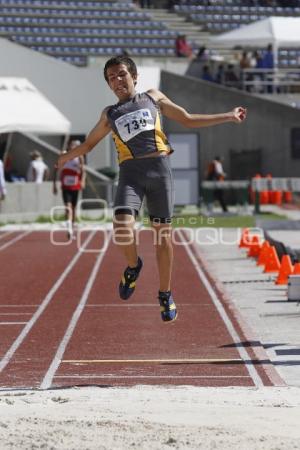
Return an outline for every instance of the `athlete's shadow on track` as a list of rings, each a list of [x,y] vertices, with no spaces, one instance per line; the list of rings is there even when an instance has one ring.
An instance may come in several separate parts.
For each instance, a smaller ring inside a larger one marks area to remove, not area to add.
[[[229,344],[223,345],[219,348],[225,348],[244,347],[257,347],[270,348],[278,346],[284,346],[288,344],[286,343],[272,343],[264,344],[260,341],[244,341],[242,342]]]

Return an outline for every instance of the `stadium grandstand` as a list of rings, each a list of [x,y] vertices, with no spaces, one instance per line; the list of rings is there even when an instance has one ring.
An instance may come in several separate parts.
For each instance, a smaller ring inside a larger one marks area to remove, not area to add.
[[[0,7],[0,35],[20,44],[79,66],[87,65],[88,57],[118,54],[127,51],[133,56],[174,56],[174,40],[177,32],[168,29],[162,21],[155,20],[132,2],[116,1],[85,1],[27,0],[5,1],[1,0]]]
[[[241,1],[217,1],[160,1],[152,2],[155,8],[151,9],[141,8],[138,2],[123,1],[77,0],[64,1],[50,0],[0,0],[0,35],[19,44],[79,66],[87,66],[90,58],[126,52],[133,56],[152,57],[175,57],[175,40],[178,33],[183,32],[192,38],[192,45],[194,49],[202,45],[210,34],[220,33],[272,16],[300,17],[300,4],[298,0],[292,1]],[[300,53],[295,50],[281,49],[283,65],[294,65]]]

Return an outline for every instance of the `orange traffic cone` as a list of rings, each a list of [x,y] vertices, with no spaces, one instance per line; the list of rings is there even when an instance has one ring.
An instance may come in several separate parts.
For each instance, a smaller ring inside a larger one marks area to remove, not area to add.
[[[250,228],[247,228],[243,229],[239,245],[239,248],[248,248],[250,242],[249,229]]]
[[[283,202],[286,203],[292,203],[293,199],[292,192],[290,191],[284,191],[283,194]]]
[[[260,251],[257,262],[257,265],[263,265],[263,267],[266,263],[266,260],[268,256],[268,252],[270,248],[270,245],[268,241],[266,240],[265,240],[262,245]]]
[[[288,276],[292,274],[293,272],[293,266],[289,255],[283,255],[281,261],[281,265],[278,276],[276,280],[276,284],[282,285],[283,284],[287,284],[288,282]]]
[[[248,257],[258,257],[260,252],[261,245],[260,243],[259,236],[255,235],[254,235],[251,240],[248,253],[247,254]]]
[[[281,205],[282,203],[282,191],[271,191],[270,194],[270,203],[272,204]]]
[[[270,272],[279,271],[280,269],[280,263],[276,250],[274,246],[271,246],[268,252],[265,265],[264,272]]]
[[[293,275],[299,275],[300,273],[300,262],[296,262],[298,263],[295,263],[293,271]]]

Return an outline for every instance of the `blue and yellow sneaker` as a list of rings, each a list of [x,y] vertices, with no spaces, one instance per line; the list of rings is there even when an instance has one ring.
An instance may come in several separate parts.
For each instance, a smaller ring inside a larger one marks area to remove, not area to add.
[[[177,316],[177,311],[175,303],[172,296],[171,291],[164,291],[166,292],[159,291],[159,293],[158,297],[160,305],[161,317],[164,322],[168,322],[176,320]]]
[[[138,263],[136,267],[135,268],[131,268],[128,266],[125,270],[120,283],[119,286],[119,292],[120,296],[123,300],[127,300],[133,293],[135,289],[136,283],[136,281],[142,268],[143,264],[143,263],[140,257],[138,257]]]

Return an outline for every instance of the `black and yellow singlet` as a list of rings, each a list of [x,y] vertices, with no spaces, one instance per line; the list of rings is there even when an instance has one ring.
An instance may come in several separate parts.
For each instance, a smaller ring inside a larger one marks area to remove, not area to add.
[[[156,152],[165,152],[169,153],[172,151],[165,135],[162,129],[160,111],[156,102],[151,96],[146,93],[137,93],[134,97],[125,102],[120,102],[112,106],[107,109],[107,117],[112,129],[112,136],[114,140],[118,154],[119,164],[128,159],[132,159]]]

